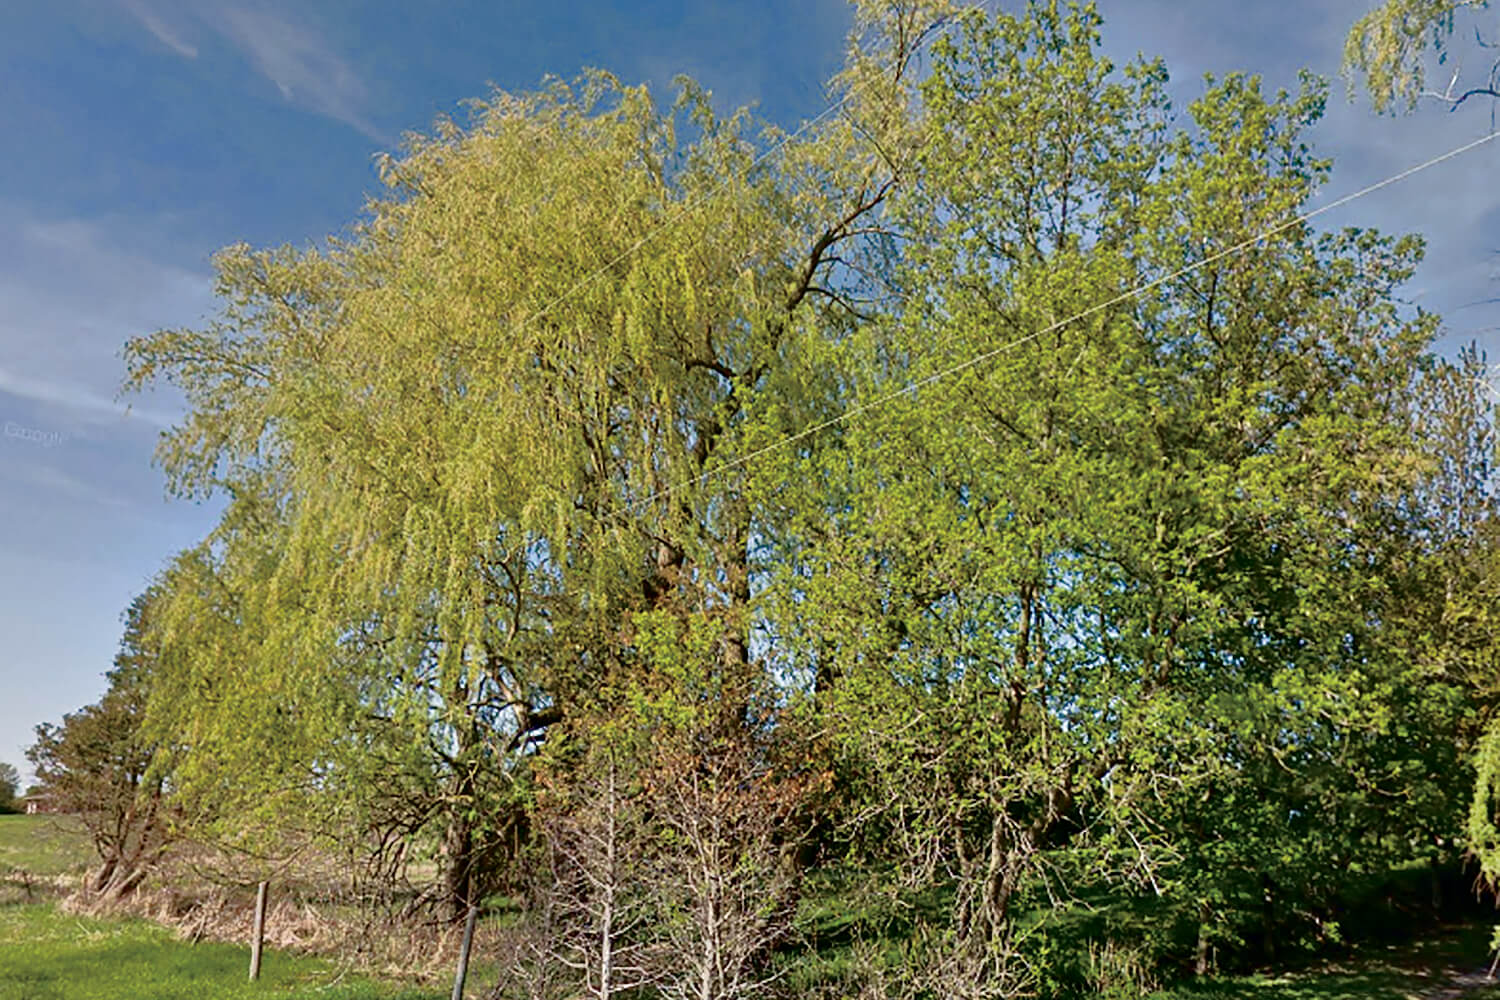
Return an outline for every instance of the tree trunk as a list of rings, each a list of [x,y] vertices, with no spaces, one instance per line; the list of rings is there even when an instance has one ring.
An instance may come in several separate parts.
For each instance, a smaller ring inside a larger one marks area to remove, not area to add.
[[[93,893],[102,893],[112,880],[118,865],[118,859],[112,851],[109,856],[105,857],[89,884],[89,891]]]
[[[143,865],[127,869],[116,869],[115,876],[104,890],[103,894],[106,899],[118,901],[128,898],[138,889],[148,875],[149,869]]]
[[[1210,910],[1207,902],[1201,902],[1199,909],[1199,919],[1198,932],[1195,953],[1194,970],[1195,976],[1203,976],[1208,973],[1210,964],[1209,924]]]
[[[475,898],[477,853],[475,832],[478,795],[477,764],[471,757],[479,741],[473,707],[469,703],[469,692],[466,680],[461,674],[454,678],[448,696],[449,706],[460,710],[455,722],[456,747],[452,760],[454,771],[448,793],[447,825],[444,836],[444,853],[447,862],[444,874],[444,891],[449,923],[457,924],[466,919],[470,908],[479,901]]]
[[[473,902],[474,872],[474,840],[472,823],[467,816],[467,806],[461,804],[450,816],[445,836],[444,852],[447,860],[444,876],[444,891],[449,921],[455,924],[465,919]]]
[[[744,511],[735,511],[733,523],[726,529],[726,538],[719,561],[728,603],[724,611],[723,623],[725,627],[721,649],[720,708],[724,723],[731,733],[746,724],[750,714],[755,682],[749,647],[748,622],[751,593],[749,578],[749,520]]]
[[[1262,912],[1263,950],[1266,962],[1274,962],[1276,958],[1274,884],[1268,875],[1261,874],[1261,886],[1263,895]]]

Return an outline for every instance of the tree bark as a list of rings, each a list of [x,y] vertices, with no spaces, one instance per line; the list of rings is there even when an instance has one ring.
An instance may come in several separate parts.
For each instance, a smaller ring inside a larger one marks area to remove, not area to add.
[[[1199,908],[1199,921],[1196,946],[1195,951],[1194,974],[1201,977],[1209,972],[1210,961],[1209,926],[1210,912],[1207,902],[1202,902]]]
[[[1274,896],[1274,884],[1268,875],[1262,874],[1260,879],[1263,897],[1262,906],[1262,925],[1264,958],[1268,962],[1274,962],[1276,957],[1275,913]]]
[[[474,840],[472,824],[467,817],[467,808],[460,804],[450,817],[445,835],[444,850],[447,860],[444,876],[444,890],[449,922],[456,924],[464,920],[473,901],[474,870]]]
[[[117,858],[111,852],[110,856],[105,857],[89,884],[89,890],[93,893],[102,893],[110,883],[118,866]]]

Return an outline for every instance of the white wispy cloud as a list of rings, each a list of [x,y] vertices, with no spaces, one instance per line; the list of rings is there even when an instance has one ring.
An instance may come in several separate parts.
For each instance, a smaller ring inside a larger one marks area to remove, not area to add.
[[[390,138],[375,127],[364,112],[369,100],[369,89],[349,62],[316,30],[290,14],[264,7],[220,0],[203,0],[190,4],[180,0],[119,0],[123,8],[158,40],[189,60],[198,58],[199,48],[185,40],[191,24],[198,34],[212,33],[238,49],[259,73],[276,86],[285,101],[346,124],[382,145],[391,145]]]
[[[216,14],[225,33],[247,53],[259,71],[276,85],[285,99],[306,104],[320,113],[345,123],[378,142],[385,142],[384,138],[359,111],[367,97],[367,88],[346,60],[334,51],[316,32],[305,26],[267,12],[226,4]]]
[[[195,60],[198,56],[198,48],[184,40],[180,34],[160,17],[138,0],[121,0],[125,10],[135,17],[155,38],[184,58]]]
[[[105,221],[37,219],[20,206],[0,204],[0,229],[14,235],[0,247],[0,404],[10,401],[1,417],[21,421],[26,411],[69,432],[87,427],[101,432],[164,428],[177,422],[170,403],[154,405],[145,400],[116,401],[124,373],[119,353],[126,339],[164,327],[195,324],[214,308],[210,276],[157,260],[143,244],[144,224],[110,227]]]
[[[65,407],[87,422],[109,424],[129,420],[138,420],[158,428],[167,429],[180,419],[169,413],[120,402],[94,392],[84,386],[55,382],[42,377],[24,374],[0,367],[0,391],[14,397],[53,406]]]
[[[0,464],[4,471],[4,478],[23,488],[38,489],[48,493],[60,493],[74,500],[88,504],[128,510],[132,506],[128,500],[118,493],[80,479],[53,465],[40,461],[7,461]]]
[[[159,431],[179,423],[187,408],[179,395],[168,388],[148,396],[117,398],[125,369],[119,352],[127,338],[162,328],[199,325],[215,309],[211,275],[172,262],[184,249],[166,224],[148,217],[83,219],[44,217],[26,206],[0,201],[0,276],[0,435],[0,508],[10,519],[10,535],[0,522],[0,568],[18,543],[55,551],[76,542],[60,540],[65,531],[85,550],[109,535],[104,518],[129,513],[124,526],[109,530],[131,532],[133,519],[161,506],[161,476],[150,466]],[[45,523],[54,534],[34,538],[14,525]]]

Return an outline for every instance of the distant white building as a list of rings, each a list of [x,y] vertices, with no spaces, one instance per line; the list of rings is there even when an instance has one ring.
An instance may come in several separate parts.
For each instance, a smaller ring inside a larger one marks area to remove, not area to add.
[[[25,805],[25,813],[29,815],[35,814],[48,813],[53,811],[50,799],[44,792],[33,790],[26,793],[23,797]]]

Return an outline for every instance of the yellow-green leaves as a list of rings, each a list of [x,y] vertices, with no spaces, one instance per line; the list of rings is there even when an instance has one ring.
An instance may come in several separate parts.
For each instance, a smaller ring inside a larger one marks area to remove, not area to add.
[[[1345,41],[1344,75],[1362,77],[1376,111],[1394,111],[1399,104],[1411,109],[1427,90],[1427,58],[1430,51],[1442,53],[1454,32],[1456,16],[1462,11],[1488,7],[1487,0],[1388,0],[1357,21]]]

